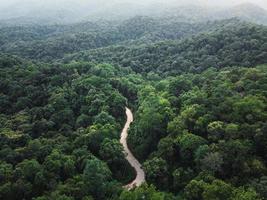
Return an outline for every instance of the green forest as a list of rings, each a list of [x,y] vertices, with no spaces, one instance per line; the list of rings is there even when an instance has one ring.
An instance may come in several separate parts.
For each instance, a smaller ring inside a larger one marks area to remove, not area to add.
[[[267,200],[267,26],[235,18],[212,21],[181,21],[175,18],[158,18],[138,16],[126,20],[118,21],[80,22],[72,24],[56,25],[0,25],[0,200],[7,200],[253,200]],[[140,162],[145,173],[146,182],[139,187],[127,190],[124,186],[135,178],[136,173],[126,159],[123,146],[120,142],[120,135],[126,120],[125,107],[131,108],[135,119],[129,128],[128,146],[135,156]]]

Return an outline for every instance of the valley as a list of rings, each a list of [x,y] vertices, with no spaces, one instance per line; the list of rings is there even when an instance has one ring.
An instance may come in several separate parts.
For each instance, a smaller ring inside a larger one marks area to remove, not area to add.
[[[56,0],[58,7],[54,7],[50,1],[22,1],[18,4],[4,1],[0,3],[0,9],[9,11],[0,13],[0,199],[7,200],[193,200],[262,200],[267,199],[267,13],[264,7],[260,7],[252,2],[244,4],[216,3],[217,7],[200,5],[191,0],[195,4],[177,5],[174,0],[163,5],[158,1],[145,1],[139,4],[130,0],[122,4],[120,0],[110,1],[104,6],[99,2],[78,2]],[[38,15],[36,9],[43,8]]]

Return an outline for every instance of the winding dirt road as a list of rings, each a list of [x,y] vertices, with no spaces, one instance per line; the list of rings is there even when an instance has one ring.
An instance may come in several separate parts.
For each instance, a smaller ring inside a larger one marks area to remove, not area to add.
[[[126,110],[127,120],[121,134],[120,142],[123,146],[127,161],[129,162],[131,166],[135,169],[136,173],[136,178],[130,183],[125,186],[123,186],[129,190],[135,187],[137,187],[141,185],[141,184],[145,182],[145,174],[140,163],[139,162],[134,156],[129,149],[127,143],[128,130],[130,126],[130,125],[133,121],[133,115],[130,109],[126,107]]]

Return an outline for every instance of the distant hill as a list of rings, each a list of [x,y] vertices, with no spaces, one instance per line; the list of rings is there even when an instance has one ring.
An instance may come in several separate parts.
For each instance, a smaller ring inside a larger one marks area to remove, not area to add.
[[[168,14],[164,15],[170,18],[170,19],[174,18],[181,21],[197,21],[218,20],[236,18],[243,20],[260,24],[267,24],[267,11],[264,9],[254,4],[250,3],[244,3],[246,4],[242,4],[232,7],[223,8],[219,7],[213,7],[195,6],[197,5],[189,6],[175,7],[165,11]]]
[[[177,40],[191,36],[200,32],[207,31],[222,24],[218,22],[209,22],[197,23],[183,22],[161,18],[156,18],[137,16],[121,22],[100,21],[96,22],[87,22],[68,25],[26,26],[5,27],[0,28],[0,50],[3,52],[14,54],[24,57],[34,59],[40,59],[49,61],[63,57],[66,54],[73,53],[79,51],[87,50],[105,47],[112,45],[133,45],[148,44],[159,41],[170,40]]]
[[[160,42],[152,44],[136,46],[112,46],[78,53],[65,57],[65,61],[68,62],[74,60],[78,61],[105,62],[132,68],[134,71],[143,73],[153,71],[162,74],[177,74],[187,72],[200,72],[210,67],[221,68],[231,66],[243,66],[248,67],[267,62],[267,51],[266,47],[267,41],[267,29],[265,26],[243,23],[237,20],[228,20],[224,21],[219,21],[212,26],[208,27],[206,31],[195,36],[189,37],[185,39]]]
[[[264,9],[260,7],[250,3],[245,3],[247,4],[241,4],[237,6],[227,9],[221,11],[213,15],[216,16],[217,14],[218,18],[236,17],[244,20],[262,24],[267,24],[267,11]]]
[[[165,4],[160,1],[155,1],[155,3],[150,3],[127,1],[122,1],[120,0],[109,2],[101,0],[99,1],[88,1],[79,2],[71,0],[41,1],[41,3],[31,0],[19,1],[13,0],[15,2],[7,7],[0,7],[0,25],[11,25],[18,24],[22,25],[37,24],[69,24],[84,21],[115,20],[129,19],[135,16],[165,17],[171,19],[182,22],[195,22],[219,19],[227,19],[235,17],[240,19],[262,24],[267,24],[267,11],[256,5],[249,3],[237,5],[237,6],[224,8],[208,6],[204,6],[200,3],[196,3],[191,5],[186,4],[184,1],[179,3],[169,0]]]

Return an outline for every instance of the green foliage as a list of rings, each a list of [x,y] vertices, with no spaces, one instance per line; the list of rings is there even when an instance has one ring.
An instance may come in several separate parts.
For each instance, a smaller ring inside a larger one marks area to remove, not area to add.
[[[166,187],[168,185],[168,170],[166,161],[160,158],[154,158],[146,161],[143,166],[145,171],[147,180],[150,182],[156,183],[158,187],[164,189],[164,186]]]
[[[140,90],[139,97],[141,103],[138,109],[136,114],[137,118],[134,123],[133,130],[129,136],[129,140],[131,141],[130,145],[139,144],[139,148],[136,151],[136,155],[142,158],[148,155],[151,151],[155,149],[159,140],[167,135],[165,131],[168,121],[173,117],[173,113],[169,99],[165,98],[163,94],[157,93],[155,92],[155,88],[148,86]],[[142,139],[140,142],[140,137]]]
[[[149,185],[144,185],[139,188],[137,188],[133,191],[123,191],[120,196],[119,199],[120,200],[137,200],[141,199],[148,200],[174,200],[175,198],[170,194],[168,194],[157,191],[153,185],[147,186]]]
[[[88,160],[85,166],[84,173],[83,171],[84,176],[84,180],[87,185],[91,187],[87,188],[89,189],[90,193],[97,197],[99,199],[103,199],[103,197],[104,197],[108,187],[107,182],[108,181],[111,179],[111,172],[106,164],[96,158],[95,158]]]
[[[125,159],[121,146],[118,141],[120,131],[125,119],[124,115],[126,103],[126,99],[113,84],[113,79],[122,80],[132,87],[133,82],[140,81],[140,77],[126,77],[131,71],[108,65],[95,65],[91,63],[74,63],[63,65],[30,64],[14,57],[0,56],[3,61],[1,68],[1,95],[8,97],[9,106],[1,107],[1,124],[0,128],[1,140],[0,156],[2,161],[0,166],[0,196],[4,199],[40,198],[49,199],[72,199],[90,196],[101,198],[115,194],[120,191],[119,181],[124,182],[130,181],[134,175],[133,171]],[[104,178],[96,176],[90,180],[90,173],[105,169],[107,174]],[[87,161],[92,159],[92,154],[104,160],[99,164],[100,160],[89,165]],[[98,183],[102,183],[104,187],[98,187]],[[52,195],[45,195],[49,190]],[[109,165],[112,172],[107,167],[105,162]],[[128,88],[135,93],[135,89]],[[20,82],[25,87],[20,87]],[[67,187],[73,187],[72,191]],[[26,98],[30,100],[25,103]],[[94,167],[93,171],[88,170]]]
[[[181,159],[184,162],[189,163],[187,162],[193,163],[189,160],[192,160],[194,154],[199,147],[207,143],[207,141],[203,138],[199,136],[189,133],[185,133],[177,138],[179,146]]]
[[[267,106],[266,27],[233,19],[214,22],[198,23],[187,23],[164,19],[154,19],[146,17],[137,17],[124,21],[42,26],[0,27],[0,138],[0,199],[13,200],[27,199],[44,200],[102,200],[106,199],[137,200],[141,199],[170,200],[259,200],[267,198],[266,178],[267,174]],[[147,183],[130,191],[124,190],[122,186],[134,180],[135,172],[126,160],[122,145],[119,143],[120,133],[125,121],[125,106],[130,107],[135,115],[129,131],[128,146],[142,164],[146,177]]]
[[[186,199],[195,200],[193,199],[212,200],[221,200],[226,199],[233,200],[254,199],[259,200],[261,199],[257,193],[253,189],[249,188],[246,189],[242,187],[238,188],[235,188],[229,184],[225,183],[224,181],[218,180],[213,180],[213,181],[209,183],[202,181],[193,180],[186,186],[185,191],[185,195]]]
[[[166,76],[176,74],[174,75],[181,74],[185,72],[189,72],[196,73],[201,72],[212,67],[219,69],[231,66],[242,66],[247,67],[256,65],[266,63],[266,27],[248,23],[243,23],[238,20],[229,20],[219,22],[215,25],[202,25],[203,27],[207,26],[205,30],[194,36],[179,40],[170,40],[147,44],[148,45],[136,45],[128,46],[124,45],[116,46],[109,46],[105,48],[86,51],[80,53],[76,53],[65,58],[65,60],[83,60],[87,61],[94,60],[98,62],[106,62],[120,65],[126,67],[131,67],[135,72],[143,73],[155,71]]]

